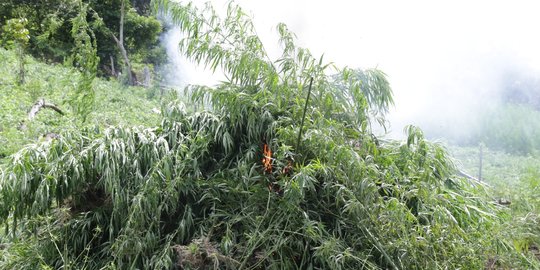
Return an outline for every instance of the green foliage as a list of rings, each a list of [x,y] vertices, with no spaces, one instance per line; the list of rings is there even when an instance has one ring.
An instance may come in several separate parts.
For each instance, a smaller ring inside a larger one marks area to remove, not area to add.
[[[14,19],[9,19],[3,27],[3,43],[9,47],[13,48],[19,46],[26,46],[28,43],[30,38],[28,29],[26,27],[28,21],[26,18]]]
[[[538,194],[540,186],[540,160],[534,157],[511,154],[491,149],[483,149],[483,181],[492,186],[492,192],[489,199],[500,204],[505,205],[500,213],[502,222],[492,230],[491,234],[501,239],[505,239],[508,245],[523,253],[525,259],[529,261],[531,267],[536,269],[540,267],[537,259],[540,255],[538,251],[540,244],[539,232],[540,218],[540,198]],[[476,172],[478,168],[478,148],[452,147],[452,152],[462,162],[461,167],[469,172]]]
[[[159,41],[158,38],[162,28],[161,24],[155,17],[147,17],[138,15],[132,8],[127,12],[125,20],[124,33],[126,38],[125,42],[128,48],[130,48],[132,52],[140,57],[142,63],[148,60],[152,51],[151,48],[156,48]]]
[[[70,102],[73,111],[75,111],[81,117],[81,121],[84,123],[89,115],[94,109],[95,95],[95,91],[93,88],[93,82],[96,76],[97,68],[99,61],[99,57],[97,57],[97,48],[96,39],[86,20],[88,6],[84,4],[80,3],[80,11],[77,17],[72,20],[72,29],[71,34],[75,42],[74,52],[71,61],[81,74],[81,76],[75,91],[70,98]]]
[[[123,30],[124,38],[123,42],[128,54],[132,60],[142,63],[158,65],[166,61],[164,49],[160,47],[158,38],[162,28],[160,23],[154,16],[142,16],[137,13],[135,9],[131,8],[130,1],[124,1],[126,6],[125,11],[124,26]],[[122,63],[122,58],[118,53],[117,45],[113,40],[112,35],[119,37],[121,2],[124,0],[104,1],[97,1],[91,0],[90,4],[95,12],[95,19],[92,24],[93,29],[95,30],[97,39],[105,42],[98,42],[98,56],[102,59],[107,61],[101,63],[109,68],[110,62],[109,60],[112,55],[115,65]]]
[[[21,18],[19,19],[11,19],[7,21],[6,25],[3,26],[3,43],[7,48],[11,48],[16,50],[18,57],[17,82],[22,85],[25,81],[25,50],[28,44],[30,38],[28,29],[26,27],[28,20],[25,18]]]
[[[75,69],[58,65],[52,66],[37,62],[32,58],[27,56],[27,71],[26,82],[24,86],[18,85],[16,75],[12,73],[17,67],[17,54],[0,48],[0,60],[3,64],[0,68],[0,117],[0,164],[5,162],[7,157],[22,148],[25,144],[37,142],[43,140],[43,136],[48,133],[58,133],[62,131],[77,129],[75,124],[80,122],[80,116],[68,106],[71,97],[83,75]],[[95,96],[94,112],[88,116],[85,126],[94,127],[92,126],[106,127],[112,125],[139,125],[152,126],[159,122],[157,114],[152,112],[152,108],[159,108],[159,103],[155,100],[147,100],[146,90],[141,88],[124,88],[118,83],[96,79],[93,84]],[[64,112],[64,117],[49,109],[42,109],[32,121],[28,121],[28,112],[32,106],[39,98],[43,98],[48,102],[58,105]]]
[[[78,16],[81,2],[89,7],[87,19],[90,24],[90,30],[95,33],[97,44],[97,54],[100,58],[99,67],[102,74],[110,74],[110,56],[114,57],[116,66],[119,62],[118,51],[114,42],[108,32],[112,31],[118,33],[119,24],[120,0],[105,1],[89,0],[58,0],[36,1],[4,0],[0,3],[0,25],[5,25],[11,18],[26,18],[28,22],[29,37],[30,37],[28,49],[33,55],[60,62],[69,57],[76,46],[76,42],[71,37],[72,24]],[[157,64],[163,60],[163,51],[159,49],[158,38],[161,28],[159,21],[154,17],[138,14],[135,9],[127,8],[125,24],[125,45],[130,55],[136,56],[136,60],[145,63]],[[146,4],[137,2],[138,7],[144,8]],[[131,1],[127,1],[128,7]]]
[[[368,104],[372,105],[371,112],[372,116],[384,127],[384,113],[385,115],[394,103],[392,96],[393,94],[385,75],[382,71],[375,69],[362,70],[360,69],[344,69],[341,77],[339,76],[334,76],[335,83],[340,90],[344,90],[349,85],[355,89],[349,93],[354,96],[345,96],[343,100],[353,100],[357,96],[361,95],[364,96]]]
[[[531,105],[527,105],[511,103],[503,103],[487,108],[476,115],[471,115],[475,120],[471,121],[469,125],[462,126],[458,128],[451,127],[452,130],[437,128],[431,128],[429,133],[432,137],[443,138],[451,143],[465,147],[477,146],[481,143],[493,149],[504,151],[510,154],[529,155],[537,155],[540,150],[540,112]]]
[[[0,215],[12,239],[1,252],[0,266],[4,268],[26,268],[149,269],[195,268],[208,269],[482,269],[492,256],[505,258],[503,267],[530,267],[513,246],[486,234],[500,222],[499,210],[481,196],[482,188],[454,175],[454,166],[442,146],[428,142],[417,127],[407,127],[407,142],[383,141],[372,135],[370,124],[374,116],[381,117],[392,103],[391,92],[383,72],[375,70],[356,70],[336,68],[295,45],[294,36],[283,24],[278,26],[283,53],[277,61],[270,60],[250,21],[239,7],[231,3],[223,20],[208,4],[201,11],[193,5],[159,0],[153,3],[169,13],[186,37],[181,44],[182,52],[194,61],[225,72],[228,80],[214,87],[193,86],[187,90],[187,102],[173,101],[162,108],[162,123],[154,128],[111,127],[102,131],[90,129],[62,133],[58,139],[27,146],[11,158],[0,180]],[[295,149],[305,104],[308,104],[301,146]],[[313,79],[312,98],[306,103],[309,80]],[[270,161],[271,168],[264,168],[260,160]],[[263,153],[265,144],[274,153]]]
[[[28,27],[30,36],[29,49],[33,54],[41,56],[58,61],[61,61],[69,55],[72,43],[69,22],[72,17],[76,16],[79,0],[68,0],[30,1],[6,0],[1,3],[0,14],[0,23],[11,18],[25,17],[28,21]]]

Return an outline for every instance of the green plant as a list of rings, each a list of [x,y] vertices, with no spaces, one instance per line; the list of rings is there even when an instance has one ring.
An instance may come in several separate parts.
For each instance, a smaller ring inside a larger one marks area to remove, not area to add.
[[[8,20],[15,18],[26,18],[30,39],[26,50],[34,55],[33,56],[50,61],[62,62],[72,54],[72,49],[76,46],[74,40],[70,38],[72,27],[72,20],[78,16],[80,10],[79,5],[81,1],[77,0],[58,0],[36,1],[4,0],[0,2],[0,25],[6,25]],[[161,25],[155,17],[137,13],[135,9],[131,8],[132,4],[139,6],[136,1],[125,1],[126,6],[125,27],[125,46],[129,54],[134,56],[136,61],[148,64],[161,64],[165,60],[163,51],[156,50],[159,46],[159,35],[161,31]],[[107,31],[118,33],[120,0],[103,1],[99,0],[83,0],[84,4],[88,5],[88,20],[97,40],[97,55],[101,58],[98,66],[100,75],[115,76],[112,72],[110,63],[112,56],[114,65],[119,65],[120,61],[116,45]],[[101,27],[100,22],[105,26]]]
[[[483,177],[482,181],[489,185],[488,199],[502,206],[499,214],[501,221],[490,233],[497,236],[499,240],[503,239],[506,249],[510,246],[523,254],[523,258],[530,263],[530,268],[538,268],[540,239],[537,237],[540,211],[540,201],[538,195],[538,191],[540,175],[538,169],[540,162],[537,157],[517,154],[510,154],[505,151],[489,149],[483,149]],[[471,173],[478,170],[478,149],[452,146],[452,152],[461,162],[461,168]],[[501,259],[493,258],[494,263]]]
[[[81,77],[81,73],[70,66],[50,65],[36,61],[33,57],[26,55],[27,65],[26,83],[23,87],[16,83],[16,75],[11,72],[17,68],[17,54],[12,50],[7,50],[0,48],[0,58],[3,64],[0,69],[0,164],[7,162],[7,157],[21,149],[24,145],[44,140],[46,134],[78,129],[85,126],[101,128],[113,125],[133,126],[131,125],[154,126],[159,123],[160,115],[152,111],[153,108],[160,108],[160,104],[157,99],[147,99],[146,90],[141,88],[126,88],[114,81],[106,81],[96,78],[93,84],[93,90],[95,94],[94,110],[88,117],[85,123],[81,125],[80,117],[76,112],[72,112],[68,102]],[[28,112],[40,97],[48,102],[55,104],[65,112],[64,116],[48,109],[40,110],[33,120],[28,120]]]
[[[479,138],[489,146],[495,149],[502,149],[510,153],[516,153],[524,155],[536,154],[540,148],[540,113],[531,106],[511,104],[506,104],[486,113],[483,117]]]
[[[99,59],[97,55],[97,46],[95,36],[86,19],[88,6],[80,1],[80,13],[72,21],[72,28],[71,35],[75,41],[75,45],[72,58],[70,62],[78,69],[81,74],[81,76],[75,91],[70,99],[70,105],[72,106],[72,110],[80,116],[83,123],[85,122],[88,116],[94,109],[95,95],[95,91],[93,88],[93,82],[96,76]]]
[[[25,18],[21,18],[17,19],[15,18],[7,21],[3,28],[3,40],[5,45],[9,48],[13,48],[16,50],[18,58],[17,81],[19,84],[23,84],[25,81],[25,50],[28,45],[30,37],[28,29],[26,27],[28,20]]]
[[[359,71],[334,67],[295,45],[294,36],[282,23],[278,27],[283,54],[276,62],[270,60],[249,19],[239,7],[230,3],[225,19],[220,19],[209,4],[201,11],[193,5],[160,0],[153,3],[170,14],[186,36],[180,47],[186,56],[213,69],[222,68],[228,80],[214,87],[192,86],[187,92],[188,105],[176,100],[162,106],[162,123],[153,128],[131,127],[110,127],[102,131],[93,129],[65,132],[56,140],[25,147],[11,158],[0,181],[0,216],[12,238],[36,243],[32,255],[8,256],[18,252],[17,245],[8,245],[1,266],[42,264],[52,268],[64,267],[102,269],[170,269],[174,267],[199,267],[205,269],[457,269],[481,269],[492,255],[507,259],[504,267],[530,267],[515,249],[491,238],[487,233],[500,224],[497,208],[481,196],[483,189],[456,176],[454,166],[443,147],[425,140],[422,130],[412,126],[406,129],[406,142],[380,140],[372,134],[370,122],[383,115],[392,101],[390,89],[383,73],[377,70]],[[41,215],[62,221],[50,227],[30,222]],[[308,103],[308,83],[314,78]],[[35,230],[49,236],[36,239]],[[303,113],[309,116],[302,125]]]

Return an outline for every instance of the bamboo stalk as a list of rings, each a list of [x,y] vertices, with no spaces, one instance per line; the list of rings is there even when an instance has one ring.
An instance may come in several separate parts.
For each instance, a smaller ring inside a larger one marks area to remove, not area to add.
[[[302,131],[304,124],[306,113],[312,89],[313,77],[311,77],[309,87],[308,94],[305,105],[302,119],[298,136],[296,147],[296,151],[300,150],[299,149],[302,133]]]

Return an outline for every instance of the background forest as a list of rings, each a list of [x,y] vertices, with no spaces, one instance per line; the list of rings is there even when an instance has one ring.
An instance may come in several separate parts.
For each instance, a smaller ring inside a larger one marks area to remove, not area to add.
[[[163,0],[112,0],[108,1],[62,0],[27,1],[7,0],[0,2],[0,224],[0,269],[540,269],[539,206],[539,121],[536,82],[507,88],[504,106],[477,117],[482,121],[466,138],[446,135],[447,145],[429,140],[440,135],[410,125],[405,128],[403,141],[376,135],[375,130],[389,126],[386,116],[395,103],[387,76],[382,70],[341,67],[297,45],[297,38],[285,24],[275,24],[281,53],[277,60],[268,55],[249,15],[232,1],[224,13],[208,5]],[[213,86],[191,85],[183,89],[170,88],[161,73],[169,61],[159,36],[172,25],[183,33],[179,51],[189,60],[226,78]]]

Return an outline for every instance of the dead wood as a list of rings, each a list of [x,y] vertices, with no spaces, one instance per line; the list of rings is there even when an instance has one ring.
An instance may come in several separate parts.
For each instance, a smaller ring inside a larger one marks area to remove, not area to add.
[[[59,107],[54,104],[50,103],[48,103],[43,99],[39,99],[32,107],[29,112],[28,115],[28,119],[31,120],[33,119],[42,108],[46,108],[51,109],[62,115],[64,115],[64,113]]]

